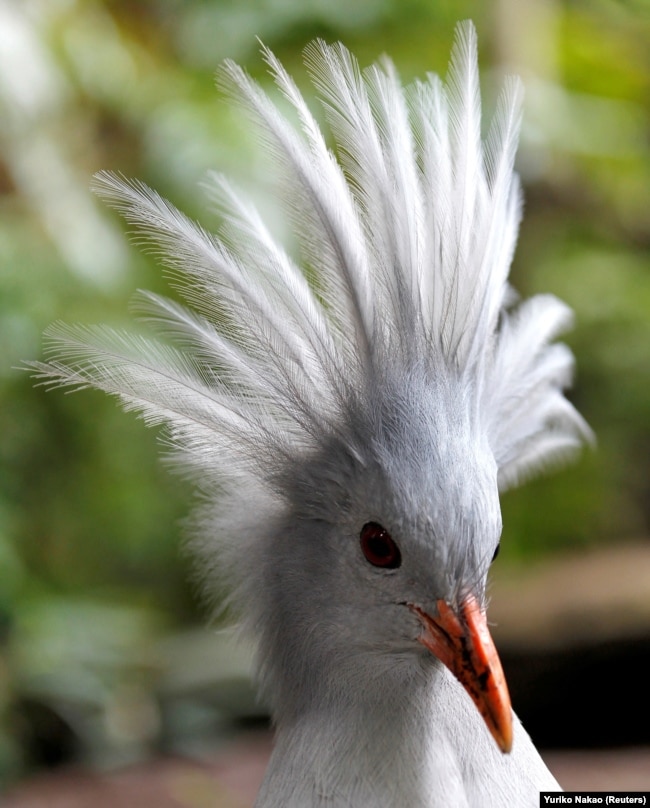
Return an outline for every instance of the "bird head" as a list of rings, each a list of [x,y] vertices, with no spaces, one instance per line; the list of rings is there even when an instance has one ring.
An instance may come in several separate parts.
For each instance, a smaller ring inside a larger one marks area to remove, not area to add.
[[[306,62],[324,106],[334,145],[330,147],[297,87],[270,51],[263,52],[278,86],[298,117],[298,129],[237,65],[225,64],[222,81],[251,117],[280,168],[281,189],[300,254],[291,256],[270,232],[257,210],[223,176],[213,175],[209,186],[224,223],[217,234],[206,231],[141,183],[101,173],[95,189],[156,245],[187,305],[150,293],[140,293],[136,306],[158,338],[127,335],[104,328],[56,325],[48,331],[50,361],[32,366],[48,382],[105,389],[154,424],[165,424],[179,464],[195,477],[206,505],[199,513],[196,551],[210,588],[218,567],[226,570],[235,605],[259,640],[261,672],[279,719],[319,699],[372,698],[372,683],[391,671],[413,677],[448,667],[472,697],[502,750],[511,744],[509,699],[485,617],[487,572],[502,532],[498,492],[547,463],[573,452],[591,432],[562,392],[571,380],[572,353],[553,339],[570,321],[570,309],[548,294],[519,303],[507,282],[520,219],[520,191],[514,167],[522,93],[517,79],[507,79],[483,141],[475,30],[466,22],[458,27],[446,83],[434,75],[405,89],[387,58],[363,72],[345,47],[316,42],[306,49]]]
[[[278,471],[272,483],[276,490],[273,502],[284,502],[284,511],[269,522],[271,535],[256,535],[250,547],[244,600],[252,608],[262,642],[262,666],[268,681],[267,691],[281,714],[309,709],[300,699],[320,703],[328,698],[340,700],[362,688],[367,696],[389,671],[407,679],[416,669],[426,671],[442,663],[455,675],[474,701],[502,751],[509,751],[512,739],[510,700],[502,671],[485,619],[485,592],[488,569],[499,545],[501,527],[496,462],[485,434],[472,416],[472,392],[463,378],[445,379],[431,367],[409,371],[397,370],[366,398],[352,397],[339,435],[328,435],[318,450]]]

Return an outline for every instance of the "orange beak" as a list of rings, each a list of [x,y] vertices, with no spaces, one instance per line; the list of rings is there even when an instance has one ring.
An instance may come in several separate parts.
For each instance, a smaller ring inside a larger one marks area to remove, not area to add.
[[[434,618],[415,605],[409,603],[409,607],[417,616],[425,629],[418,640],[450,669],[472,698],[500,749],[505,753],[510,752],[512,745],[512,714],[510,698],[501,664],[488,628],[485,614],[473,595],[468,595],[460,605],[456,613],[444,599],[437,601],[438,616]]]

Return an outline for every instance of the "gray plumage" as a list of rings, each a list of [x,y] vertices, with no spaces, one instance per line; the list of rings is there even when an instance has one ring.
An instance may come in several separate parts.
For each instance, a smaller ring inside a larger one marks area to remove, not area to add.
[[[522,209],[514,164],[523,95],[518,80],[507,78],[484,142],[482,138],[475,28],[459,24],[446,84],[433,75],[404,89],[388,59],[362,72],[344,47],[315,42],[306,51],[306,63],[321,98],[336,147],[333,153],[295,85],[269,50],[263,52],[279,87],[298,115],[300,132],[237,65],[226,63],[221,77],[252,117],[282,173],[283,195],[309,279],[269,231],[256,210],[220,175],[211,176],[211,192],[224,218],[219,235],[208,233],[142,184],[101,173],[95,189],[155,244],[188,306],[145,291],[136,300],[153,338],[88,327],[57,325],[48,330],[49,360],[34,367],[47,382],[103,389],[153,424],[165,424],[179,463],[196,478],[204,503],[197,513],[194,545],[207,584],[225,573],[244,626],[257,639],[260,679],[278,724],[276,746],[257,806],[535,806],[540,789],[558,788],[516,720],[511,754],[502,756],[460,683],[418,640],[423,628],[411,604],[435,616],[440,601],[458,609],[468,593],[484,606],[487,571],[502,531],[498,491],[574,451],[591,433],[563,393],[573,371],[570,351],[553,340],[571,321],[566,305],[548,294],[519,303],[507,282]],[[401,551],[401,563],[389,569],[367,561],[358,538],[368,523],[384,527]]]

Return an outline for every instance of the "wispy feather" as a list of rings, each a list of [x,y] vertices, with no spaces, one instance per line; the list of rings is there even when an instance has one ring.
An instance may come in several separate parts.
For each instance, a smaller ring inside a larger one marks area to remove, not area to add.
[[[36,366],[41,377],[76,386],[96,386],[120,396],[128,407],[141,410],[149,421],[168,423],[205,450],[200,457],[224,474],[237,453],[265,455],[310,450],[341,430],[352,400],[376,390],[393,365],[421,367],[437,382],[446,375],[465,379],[498,464],[501,483],[506,486],[589,436],[589,429],[560,393],[571,378],[572,357],[568,349],[548,344],[571,320],[567,307],[547,295],[511,307],[507,278],[516,240],[520,214],[520,189],[513,166],[521,115],[522,90],[518,79],[507,78],[485,141],[481,141],[481,110],[474,27],[460,24],[445,84],[434,75],[404,90],[389,59],[362,71],[345,47],[316,41],[306,49],[306,63],[322,101],[334,140],[333,153],[295,84],[269,50],[262,51],[278,86],[297,113],[302,132],[298,133],[240,67],[228,61],[220,77],[255,120],[263,139],[282,166],[285,195],[303,257],[318,275],[314,290],[296,262],[274,238],[257,210],[222,175],[211,174],[207,187],[224,220],[220,234],[208,233],[143,184],[103,172],[96,177],[95,189],[135,227],[140,239],[162,258],[189,307],[149,293],[141,293],[136,306],[151,326],[177,348],[100,329],[54,327],[48,335],[52,360]],[[209,445],[229,450],[207,461]]]

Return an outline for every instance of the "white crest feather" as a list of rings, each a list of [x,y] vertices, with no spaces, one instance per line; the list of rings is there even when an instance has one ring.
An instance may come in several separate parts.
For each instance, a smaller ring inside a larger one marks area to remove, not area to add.
[[[224,216],[220,235],[209,234],[144,185],[100,172],[95,190],[122,212],[162,257],[189,308],[153,294],[140,294],[138,306],[149,323],[176,347],[103,329],[56,326],[48,332],[51,361],[34,365],[41,378],[75,386],[94,386],[120,396],[127,407],[140,410],[149,421],[167,423],[185,461],[216,477],[236,471],[263,478],[265,468],[315,448],[327,435],[342,433],[349,402],[377,390],[391,367],[418,367],[437,380],[448,376],[465,380],[469,398],[499,467],[499,482],[504,487],[589,438],[589,429],[561,392],[571,379],[572,356],[566,347],[548,344],[571,318],[567,307],[551,297],[537,297],[512,308],[507,279],[520,219],[520,190],[513,168],[523,96],[518,79],[507,78],[485,141],[481,141],[481,116],[475,32],[470,22],[459,25],[446,84],[433,75],[404,90],[388,59],[362,72],[346,48],[317,41],[306,49],[306,63],[323,103],[334,140],[335,156],[292,79],[269,50],[262,51],[279,87],[297,113],[302,131],[298,133],[240,67],[227,62],[222,77],[256,121],[265,143],[282,166],[289,211],[304,260],[315,270],[317,288],[311,287],[295,260],[275,241],[257,211],[220,175],[211,176],[212,195]]]

